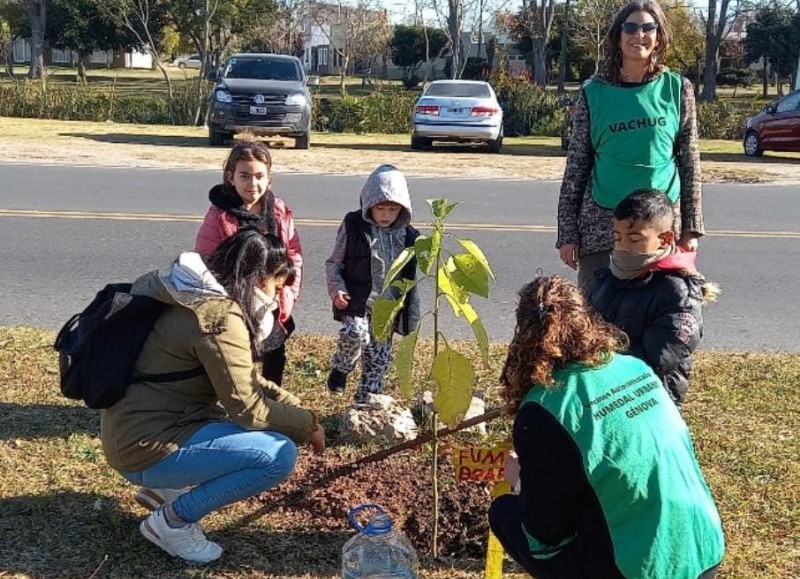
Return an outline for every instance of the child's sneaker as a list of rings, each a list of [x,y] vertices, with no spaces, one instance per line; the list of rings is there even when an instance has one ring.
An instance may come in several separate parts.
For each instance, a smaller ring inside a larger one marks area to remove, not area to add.
[[[329,374],[327,381],[327,386],[330,392],[337,394],[342,394],[345,390],[346,386],[347,374],[336,369],[332,369]]]
[[[135,495],[134,500],[143,507],[152,511],[159,509],[163,505],[172,503],[177,497],[186,492],[189,488],[177,489],[156,489],[145,487],[140,487]]]
[[[170,527],[166,520],[163,508],[160,508],[140,523],[140,532],[147,539],[171,555],[179,557],[187,562],[202,564],[209,563],[219,558],[222,553],[222,547],[206,538],[199,524],[195,523],[178,528]]]

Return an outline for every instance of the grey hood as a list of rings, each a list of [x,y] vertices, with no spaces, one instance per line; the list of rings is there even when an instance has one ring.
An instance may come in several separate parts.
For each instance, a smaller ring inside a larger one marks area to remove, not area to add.
[[[372,219],[369,210],[374,206],[382,202],[394,202],[400,204],[402,209],[392,229],[403,228],[407,227],[412,222],[412,213],[410,195],[406,179],[402,172],[391,164],[383,164],[374,170],[368,178],[362,189],[360,197],[362,216],[368,223],[377,227],[377,223]]]

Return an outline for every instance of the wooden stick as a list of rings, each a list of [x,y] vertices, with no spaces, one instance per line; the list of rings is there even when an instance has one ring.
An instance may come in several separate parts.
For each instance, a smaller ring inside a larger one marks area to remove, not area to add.
[[[433,432],[428,432],[414,439],[379,451],[356,460],[352,465],[360,465],[379,461],[397,453],[414,448],[433,440]],[[511,406],[506,406],[490,410],[483,414],[462,422],[454,427],[447,427],[438,430],[438,436],[441,437],[447,436],[478,424],[489,421],[509,413]]]

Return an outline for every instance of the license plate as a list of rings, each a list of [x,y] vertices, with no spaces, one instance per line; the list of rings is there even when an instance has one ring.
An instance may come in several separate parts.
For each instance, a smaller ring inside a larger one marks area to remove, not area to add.
[[[250,106],[250,114],[253,115],[266,115],[267,113],[267,107],[261,106]]]
[[[451,113],[457,114],[461,114],[463,112],[463,108],[450,108],[449,111]]]

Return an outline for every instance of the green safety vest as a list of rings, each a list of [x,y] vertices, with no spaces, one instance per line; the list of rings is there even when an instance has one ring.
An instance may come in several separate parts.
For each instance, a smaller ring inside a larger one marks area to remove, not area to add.
[[[599,367],[588,367],[574,364],[554,374],[555,388],[532,387],[521,404],[539,404],[559,422],[574,441],[581,455],[586,477],[596,495],[606,520],[617,566],[625,577],[631,579],[694,579],[721,561],[724,553],[724,541],[719,514],[699,468],[688,429],[660,380],[642,360],[626,355],[614,355],[608,363]],[[540,552],[554,549],[527,535],[531,550]]]
[[[591,190],[594,200],[602,207],[612,209],[636,188],[654,188],[663,191],[674,204],[678,200],[680,193],[680,181],[675,160],[674,148],[680,125],[682,78],[679,74],[667,71],[651,81],[632,87],[621,87],[598,81],[589,82],[583,89],[589,110],[591,143],[595,153]]]

